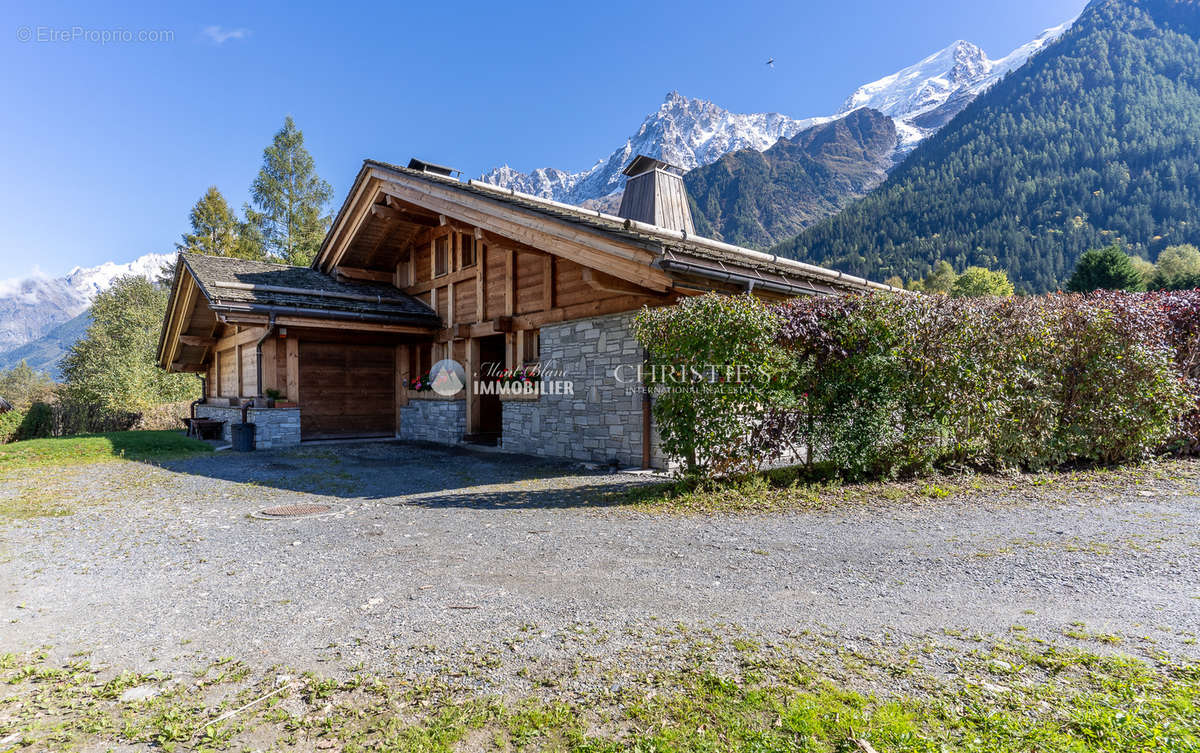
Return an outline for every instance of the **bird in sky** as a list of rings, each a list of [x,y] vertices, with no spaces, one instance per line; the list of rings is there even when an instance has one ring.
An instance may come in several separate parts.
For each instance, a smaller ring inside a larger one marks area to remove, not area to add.
[[[766,63],[766,65],[773,69],[775,60],[772,56]]]

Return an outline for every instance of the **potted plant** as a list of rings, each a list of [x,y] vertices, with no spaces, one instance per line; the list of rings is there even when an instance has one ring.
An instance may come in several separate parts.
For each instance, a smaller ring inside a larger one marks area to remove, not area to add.
[[[285,396],[280,390],[273,388],[269,388],[264,391],[267,399],[267,408],[274,408],[277,406],[277,402]]]

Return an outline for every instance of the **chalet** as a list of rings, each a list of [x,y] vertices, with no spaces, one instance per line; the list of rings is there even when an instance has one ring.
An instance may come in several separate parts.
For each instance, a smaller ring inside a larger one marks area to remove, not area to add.
[[[448,443],[473,442],[499,445],[509,451],[629,466],[661,466],[647,395],[630,379],[644,355],[630,333],[631,318],[644,306],[663,306],[706,291],[746,292],[772,299],[887,288],[868,280],[696,236],[680,171],[663,162],[640,155],[627,167],[628,183],[617,215],[551,201],[472,180],[458,181],[450,169],[413,159],[407,167],[366,160],[310,268],[183,253],[178,258],[158,352],[159,365],[169,370],[197,372],[204,377],[204,402],[195,407],[198,416],[233,424],[241,421],[242,406],[257,428],[259,448],[320,440],[380,437]]]

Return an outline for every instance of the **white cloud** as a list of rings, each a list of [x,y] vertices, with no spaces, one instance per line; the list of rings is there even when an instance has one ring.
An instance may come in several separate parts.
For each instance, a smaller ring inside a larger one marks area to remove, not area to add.
[[[39,266],[35,265],[28,276],[24,277],[5,279],[0,279],[0,297],[4,297],[26,293],[28,288],[36,282],[50,280],[49,276],[44,273]]]
[[[252,32],[248,29],[244,28],[227,28],[215,25],[205,27],[202,31],[203,35],[215,44],[220,45],[230,40],[243,40],[248,38]]]

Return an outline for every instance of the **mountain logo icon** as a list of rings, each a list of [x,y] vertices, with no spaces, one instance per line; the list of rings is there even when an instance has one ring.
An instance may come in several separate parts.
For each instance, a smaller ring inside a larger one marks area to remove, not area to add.
[[[444,359],[434,364],[430,371],[431,388],[436,393],[449,398],[465,388],[465,371],[462,365],[452,359]]]

